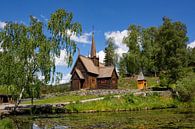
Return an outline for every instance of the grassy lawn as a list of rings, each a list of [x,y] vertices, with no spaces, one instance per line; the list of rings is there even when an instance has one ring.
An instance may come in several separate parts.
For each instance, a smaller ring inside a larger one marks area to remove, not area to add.
[[[154,95],[146,97],[137,96],[129,95],[125,95],[124,97],[118,98],[108,97],[103,100],[91,102],[85,103],[78,103],[67,105],[65,108],[71,111],[82,112],[91,110],[100,111],[110,111],[127,110],[133,110],[152,109],[157,109],[171,107],[176,107],[178,106],[178,102],[175,100],[171,98],[156,96]]]
[[[41,104],[46,104],[61,103],[66,102],[77,101],[87,99],[100,97],[101,96],[91,95],[84,96],[76,95],[67,95],[63,96],[59,96],[48,98],[37,100],[34,101],[34,104],[40,105]],[[27,102],[22,102],[22,104],[31,104],[31,102],[29,101],[25,101]]]

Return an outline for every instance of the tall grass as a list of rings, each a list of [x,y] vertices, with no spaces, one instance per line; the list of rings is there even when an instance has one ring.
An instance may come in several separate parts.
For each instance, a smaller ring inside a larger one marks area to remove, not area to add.
[[[171,98],[162,97],[155,95],[148,96],[146,97],[130,95],[125,95],[125,96],[118,98],[111,97],[110,100],[106,99],[98,101],[91,102],[85,103],[79,103],[67,105],[68,106],[64,107],[71,111],[82,112],[93,110],[96,111],[109,111],[128,110],[133,110],[152,109],[157,109],[173,107],[177,107],[178,102]]]
[[[0,120],[0,128],[3,129],[15,129],[14,124],[13,126],[13,121],[11,119],[7,118],[6,118],[2,120]]]

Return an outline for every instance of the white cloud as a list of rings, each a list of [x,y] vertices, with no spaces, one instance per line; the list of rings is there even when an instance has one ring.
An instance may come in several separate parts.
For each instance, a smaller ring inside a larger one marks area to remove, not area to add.
[[[47,18],[43,15],[41,13],[40,17],[47,22],[48,20],[48,18]]]
[[[67,30],[67,33],[70,37],[70,39],[78,43],[86,43],[84,44],[88,43],[92,43],[91,42],[90,38],[92,34],[91,32],[89,33],[82,33],[82,35],[78,36],[77,36],[75,32],[71,32],[71,30]]]
[[[99,57],[99,61],[102,63],[104,63],[105,54],[106,53],[102,50],[98,52],[97,55]],[[127,53],[127,51],[122,49],[123,48],[118,48],[114,51],[119,55],[117,56],[122,57],[123,52],[124,53]]]
[[[1,22],[0,20],[0,29],[3,29],[5,27],[6,23],[5,22]]]
[[[122,57],[123,53],[127,53],[128,50],[118,47],[115,51],[119,57]]]
[[[123,38],[127,36],[128,34],[128,30],[124,30],[122,31],[117,31],[107,32],[103,35],[105,35],[105,39],[108,40],[109,38],[113,38],[114,44],[118,47],[115,51],[121,58],[122,54],[127,52],[128,51],[128,47],[124,44],[123,43]]]
[[[67,53],[65,49],[64,50],[60,50],[60,57],[55,57],[55,65],[58,66],[67,66],[67,64],[66,60],[68,56],[67,57]]]
[[[60,80],[59,84],[62,84],[70,82],[71,76],[71,74],[69,73],[67,74],[63,74],[62,80]]]
[[[194,48],[195,48],[195,41],[192,42],[187,45],[187,47]]]
[[[83,33],[82,35],[78,36],[77,36],[73,33],[71,36],[71,40],[72,40],[79,43],[90,43],[91,41],[90,42],[91,33]]]
[[[105,54],[106,53],[102,50],[98,52],[97,55],[99,57],[99,61],[102,63],[104,63]]]

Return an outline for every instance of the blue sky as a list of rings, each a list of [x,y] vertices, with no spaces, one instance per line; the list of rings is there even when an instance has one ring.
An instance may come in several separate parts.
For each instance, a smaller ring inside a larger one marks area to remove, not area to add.
[[[79,42],[78,46],[81,50],[81,54],[87,55],[90,50],[90,35],[92,30],[92,26],[94,26],[95,34],[95,40],[97,48],[97,52],[100,52],[100,57],[102,53],[105,46],[106,39],[110,36],[116,36],[116,43],[122,48],[121,41],[121,37],[127,33],[125,31],[130,24],[135,24],[143,26],[143,27],[158,26],[162,24],[162,17],[166,16],[170,18],[174,21],[180,21],[186,24],[188,29],[189,43],[194,43],[195,39],[195,0],[1,0],[0,15],[0,23],[7,21],[15,21],[27,24],[29,23],[29,16],[31,15],[35,16],[41,20],[46,22],[47,19],[49,19],[51,13],[52,13],[59,8],[63,8],[74,13],[74,21],[78,21],[82,24],[83,32],[83,37],[81,38],[74,37],[73,39]],[[71,68],[68,68],[61,64],[62,65],[58,65],[57,70],[62,72],[65,78],[69,72]],[[76,54],[74,59],[76,61]]]

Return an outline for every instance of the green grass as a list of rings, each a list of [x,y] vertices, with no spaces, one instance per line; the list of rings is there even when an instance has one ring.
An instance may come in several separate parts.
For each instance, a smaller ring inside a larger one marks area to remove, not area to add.
[[[129,110],[133,110],[158,109],[172,107],[177,107],[178,103],[177,101],[171,98],[162,97],[154,95],[149,96],[145,97],[129,95],[126,95],[120,98],[115,98],[111,97],[110,100],[106,99],[98,101],[91,102],[85,103],[79,103],[67,105],[65,108],[71,111],[79,112],[83,112],[91,110],[98,111],[110,111]]]
[[[41,104],[49,104],[58,103],[69,102],[83,100],[85,99],[96,98],[100,96],[92,95],[83,96],[77,95],[65,95],[63,96],[59,96],[48,98],[37,100],[34,101],[34,104],[40,105]],[[27,102],[22,102],[22,104],[31,104],[31,102],[29,101],[25,101]]]
[[[8,118],[4,118],[6,119],[0,120],[0,128],[3,129],[15,129],[13,123],[14,122],[10,119]]]
[[[137,82],[136,78],[128,77],[124,78],[119,78],[118,85],[118,89],[137,89]],[[147,77],[149,76],[145,77],[145,78],[147,81],[147,86],[150,87],[158,87],[159,85],[159,83],[157,83],[158,77]]]
[[[119,78],[118,83],[118,89],[133,89],[137,88],[137,81],[134,79],[130,77],[125,77],[127,78]]]
[[[158,84],[157,81],[159,78],[157,77],[145,77],[145,78],[147,81],[147,86],[150,87],[158,87],[160,82]]]

